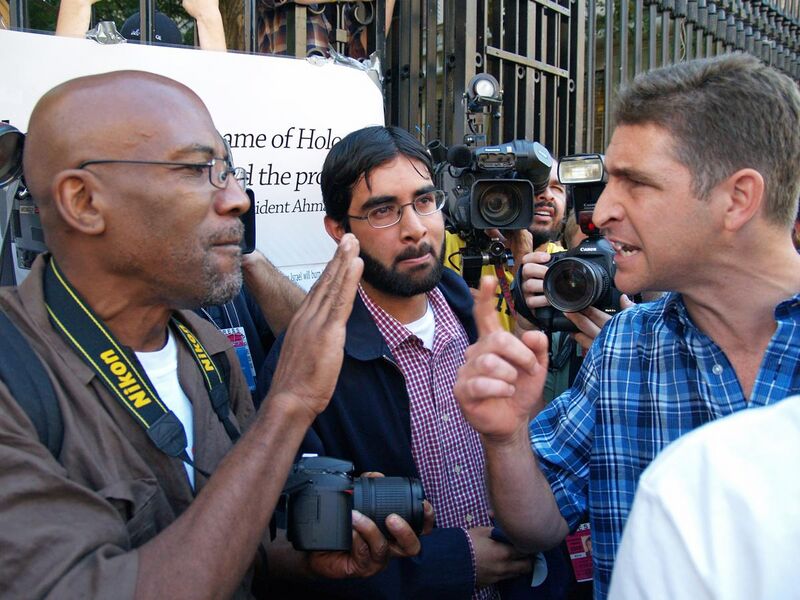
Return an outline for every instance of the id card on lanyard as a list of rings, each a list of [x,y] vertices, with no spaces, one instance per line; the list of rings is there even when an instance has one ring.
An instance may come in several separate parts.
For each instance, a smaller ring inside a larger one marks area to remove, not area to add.
[[[255,380],[256,375],[254,365],[244,329],[243,327],[235,327],[231,328],[223,328],[219,330],[228,338],[236,352],[237,356],[251,393],[255,391],[256,387]]]

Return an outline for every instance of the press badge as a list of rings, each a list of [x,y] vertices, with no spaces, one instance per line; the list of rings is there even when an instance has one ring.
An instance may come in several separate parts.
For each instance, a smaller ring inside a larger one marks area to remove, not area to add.
[[[591,531],[589,523],[582,523],[574,533],[566,536],[566,543],[575,576],[577,582],[591,581],[593,577]]]
[[[235,350],[250,391],[254,392],[256,387],[255,382],[255,371],[245,332],[243,327],[233,327],[235,328],[219,329],[229,340]]]

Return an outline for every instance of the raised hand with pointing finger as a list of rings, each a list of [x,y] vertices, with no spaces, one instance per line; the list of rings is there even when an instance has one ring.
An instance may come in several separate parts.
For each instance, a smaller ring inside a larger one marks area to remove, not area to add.
[[[459,370],[454,393],[467,420],[485,438],[501,442],[522,431],[526,431],[529,420],[543,408],[542,392],[547,374],[547,340],[545,335],[538,331],[527,331],[519,338],[503,330],[494,309],[494,290],[497,282],[491,277],[483,277],[475,302],[474,314],[479,335],[478,342],[467,349],[465,363]]]

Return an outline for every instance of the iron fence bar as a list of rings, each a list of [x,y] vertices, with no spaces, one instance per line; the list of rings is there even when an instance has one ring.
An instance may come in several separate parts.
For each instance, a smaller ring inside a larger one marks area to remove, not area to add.
[[[546,83],[546,74],[542,69],[534,70],[535,94],[532,102],[534,111],[532,122],[533,126],[532,137],[549,146],[547,138],[548,96],[548,89]],[[539,42],[534,48],[531,54],[531,58],[545,64],[548,56],[548,49],[552,41],[549,36],[547,24],[546,8],[542,5],[538,5],[534,11],[534,16],[536,32]],[[513,61],[513,58],[509,57],[509,61]]]
[[[377,54],[381,64],[381,68],[386,69],[386,30],[387,26],[386,5],[386,0],[375,0],[373,21],[374,31],[374,50]]]
[[[619,43],[620,53],[620,62],[619,77],[620,85],[626,84],[628,77],[628,30],[627,26],[629,21],[629,11],[628,0],[619,0],[620,4],[620,39]]]
[[[571,12],[569,8],[564,7],[557,3],[550,0],[531,0],[538,4],[564,16],[569,17],[571,16]]]
[[[563,78],[569,78],[570,74],[567,70],[547,63],[542,61],[490,46],[486,46],[486,53],[487,55],[539,70]]]
[[[564,150],[558,154],[572,154],[578,152],[586,152],[590,146],[584,143],[584,137],[588,129],[584,124],[584,116],[588,113],[585,94],[588,87],[588,80],[593,77],[593,71],[589,69],[583,59],[588,53],[585,3],[581,0],[570,0],[572,7],[569,23],[570,41],[566,46],[569,57],[567,61],[572,77],[566,84],[569,94],[567,115],[570,119],[571,127],[567,129]]]
[[[420,92],[421,76],[421,29],[418,25],[421,21],[421,0],[412,0],[408,3],[408,34],[406,38],[410,41],[407,54],[408,62],[407,99],[408,103],[408,129],[413,131],[414,126],[420,126],[420,102],[421,96]]]
[[[588,30],[587,34],[586,63],[586,142],[585,147],[587,151],[595,149],[594,137],[596,108],[595,95],[596,59],[596,27],[597,21],[596,0],[587,0],[587,10]]]
[[[606,0],[605,31],[604,98],[603,125],[603,135],[602,146],[605,147],[609,141],[611,123],[610,122],[610,108],[612,99],[613,87],[614,62],[613,58],[613,41],[614,5],[613,0]]]
[[[643,0],[635,0],[634,17],[634,77],[642,71],[643,39],[643,15],[644,11],[643,6]]]
[[[673,62],[680,62],[681,58],[681,51],[682,47],[681,44],[682,28],[683,18],[677,18],[674,20],[673,47]]]
[[[244,34],[244,47],[246,52],[255,53],[259,51],[258,40],[257,22],[258,20],[256,4],[257,0],[244,0],[243,20]]]
[[[648,64],[649,70],[655,69],[657,65],[657,57],[656,53],[657,39],[657,24],[658,16],[657,7],[655,3],[651,1],[649,7],[649,39],[648,50],[649,54],[648,59]]]
[[[25,29],[29,28],[30,20],[29,22],[28,4],[27,0],[10,0],[9,7],[9,12],[10,26],[14,29]]]
[[[523,104],[520,112],[524,113],[525,133],[525,139],[534,139],[535,133],[535,109],[536,80],[537,75],[535,71],[532,67],[526,65],[525,69],[524,85],[526,100]],[[521,22],[525,24],[524,35],[525,33],[525,53],[529,56],[535,52],[536,46],[536,15],[537,9],[535,3],[526,1],[523,5],[524,7],[521,17]]]
[[[140,0],[139,3],[140,29],[140,43],[147,44],[152,44],[154,40],[154,34],[153,30],[155,14],[154,4],[153,0]]]
[[[557,150],[561,118],[557,96],[558,78],[548,73],[540,73],[540,86],[543,95],[540,116],[540,126],[537,137],[544,142],[546,146]],[[542,57],[546,62],[558,68],[557,50],[559,46],[559,31],[551,19],[551,15],[547,14],[547,9],[542,8],[541,25],[546,34],[541,37],[547,40],[547,46]]]
[[[425,69],[424,73],[425,79],[424,91],[425,91],[423,128],[426,143],[436,139],[443,139],[443,132],[437,109],[437,90],[439,86],[438,63],[440,57],[437,51],[438,25],[438,4],[436,0],[426,0],[424,13],[425,17]]]

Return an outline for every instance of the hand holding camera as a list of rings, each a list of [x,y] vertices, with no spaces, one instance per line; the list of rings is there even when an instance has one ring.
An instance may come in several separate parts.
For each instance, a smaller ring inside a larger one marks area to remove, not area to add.
[[[312,551],[309,558],[311,568],[318,575],[334,578],[371,575],[385,568],[389,558],[415,556],[421,548],[418,536],[432,530],[434,520],[433,508],[424,498],[420,480],[411,478],[387,477],[374,473],[352,477],[353,463],[329,457],[308,456],[301,459],[293,466],[282,493],[286,501],[287,538],[296,550]]]
[[[581,333],[575,337],[586,349],[607,319],[629,304],[614,285],[615,266],[614,259],[615,251],[592,223],[593,210],[605,186],[606,176],[602,155],[578,155],[563,158],[559,165],[559,180],[570,187],[576,220],[587,238],[570,251],[553,254],[535,253],[523,259],[514,293],[518,313],[525,319],[547,332],[559,331]],[[583,319],[568,314],[583,312]]]
[[[533,252],[523,257],[518,276],[519,280],[517,288],[529,311],[533,316],[540,315],[558,315],[557,311],[553,309],[544,293],[543,281],[551,263],[551,255],[544,252]],[[560,315],[565,321],[558,320],[556,331],[573,331],[575,339],[584,350],[588,349],[606,322],[611,318],[612,314],[594,306],[589,306],[578,312],[565,312]],[[622,293],[619,298],[619,309],[623,310],[634,305],[628,297]],[[518,297],[516,305],[518,312],[525,313],[524,308],[520,312],[520,306],[522,302]],[[537,318],[534,324],[539,322]]]

